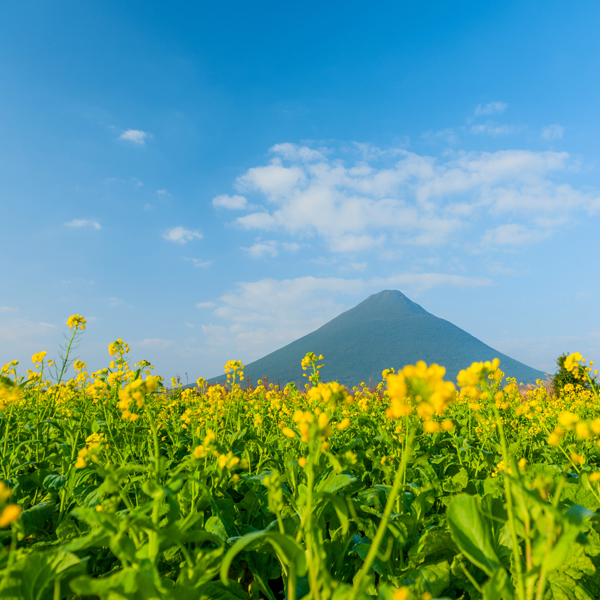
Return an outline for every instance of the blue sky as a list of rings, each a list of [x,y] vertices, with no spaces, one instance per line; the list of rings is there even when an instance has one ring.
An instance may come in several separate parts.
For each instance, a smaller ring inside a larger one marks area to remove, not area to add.
[[[5,5],[0,23],[0,204],[2,212],[0,295],[0,363],[17,358],[28,366],[32,352],[55,354],[69,314],[82,313],[90,322],[78,352],[93,370],[108,364],[107,345],[119,337],[131,344],[133,360],[149,359],[163,376],[214,376],[230,358],[248,363],[310,331],[381,289],[399,289],[427,310],[450,321],[503,352],[534,367],[551,372],[559,353],[579,351],[590,359],[600,359],[599,285],[596,271],[600,217],[600,123],[598,78],[600,5],[595,2],[347,2],[258,3],[44,2]]]

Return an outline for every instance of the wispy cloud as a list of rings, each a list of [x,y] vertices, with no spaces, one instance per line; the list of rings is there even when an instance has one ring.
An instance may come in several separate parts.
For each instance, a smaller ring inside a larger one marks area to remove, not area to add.
[[[192,258],[184,257],[184,260],[191,261],[195,268],[205,268],[209,267],[212,263],[212,261],[208,260],[204,260],[196,258]]]
[[[248,205],[247,199],[243,196],[239,195],[235,195],[231,196],[226,194],[222,194],[215,197],[212,201],[213,206],[216,208],[220,208],[232,210],[238,210],[245,209]]]
[[[7,306],[0,306],[0,312],[17,312],[18,310],[19,309]]]
[[[246,252],[253,258],[261,258],[265,256],[269,256],[274,257],[278,255],[277,245],[277,241],[266,241],[256,243],[248,248],[241,248]]]
[[[290,252],[297,252],[300,248],[300,244],[293,242],[279,242],[275,240],[267,240],[263,241],[259,240],[256,243],[249,247],[242,247],[243,252],[244,251],[253,258],[262,258],[266,256],[274,257],[279,255],[280,249]]]
[[[477,116],[499,114],[503,114],[508,107],[506,103],[500,101],[496,101],[483,105],[478,105],[473,113],[477,118]]]
[[[144,145],[147,139],[150,139],[151,135],[147,132],[141,130],[129,129],[120,134],[119,139],[139,145]]]
[[[538,152],[523,150],[506,150],[494,152],[448,152],[437,158],[396,148],[393,152],[370,153],[374,158],[369,161],[338,149],[330,150],[311,162],[284,160],[277,156],[264,165],[253,167],[239,177],[234,184],[237,189],[252,195],[254,211],[234,220],[237,225],[247,230],[270,231],[301,238],[317,235],[333,252],[356,253],[372,250],[388,253],[401,246],[443,246],[461,238],[469,230],[472,245],[507,247],[520,243],[541,241],[557,230],[558,221],[564,223],[577,211],[591,214],[600,211],[600,192],[580,191],[558,179],[578,167],[567,152]],[[283,247],[277,243],[260,241],[245,249],[252,257],[274,255]]]
[[[557,140],[558,139],[562,139],[564,134],[564,128],[558,124],[554,124],[542,128],[541,133],[542,138],[547,141]]]
[[[212,308],[216,305],[212,302],[204,302],[200,303],[197,303],[196,306],[197,308],[204,309]]]
[[[202,239],[202,234],[197,231],[185,229],[185,228],[181,226],[176,226],[178,227],[173,227],[165,231],[162,235],[163,238],[169,241],[180,244],[184,244],[195,239]]]
[[[101,226],[96,220],[90,219],[73,219],[73,220],[64,224],[65,226],[77,228],[91,228],[96,230],[100,230]]]
[[[493,137],[510,135],[518,132],[519,128],[513,125],[501,125],[492,121],[487,122],[482,124],[472,125],[470,129],[471,132],[477,134],[487,134],[493,136]]]

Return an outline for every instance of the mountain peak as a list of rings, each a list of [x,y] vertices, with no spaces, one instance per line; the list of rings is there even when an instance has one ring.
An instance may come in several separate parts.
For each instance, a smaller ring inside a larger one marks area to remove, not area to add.
[[[393,320],[400,318],[404,318],[413,315],[426,315],[430,314],[419,305],[413,302],[401,292],[397,290],[385,290],[370,296],[355,307],[338,316],[334,321],[340,320],[344,321],[351,320],[369,321],[374,320],[378,321]]]
[[[308,351],[326,356],[321,374],[324,380],[336,380],[350,387],[363,381],[380,382],[382,370],[393,366],[398,369],[421,360],[446,366],[447,379],[454,380],[459,371],[474,362],[500,358],[502,370],[510,377],[514,377],[521,382],[531,382],[544,377],[543,373],[527,366],[501,353],[449,322],[434,316],[396,290],[385,290],[371,296],[356,306],[333,319],[315,331],[246,366],[245,373],[254,381],[267,377],[284,385],[290,381],[302,380],[301,361]],[[224,375],[209,381],[224,380]]]

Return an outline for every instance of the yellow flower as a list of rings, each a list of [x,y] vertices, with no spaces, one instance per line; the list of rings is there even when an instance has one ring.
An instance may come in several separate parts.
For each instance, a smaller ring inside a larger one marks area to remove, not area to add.
[[[434,433],[438,432],[440,428],[440,424],[438,422],[434,421],[425,421],[424,424],[424,431],[428,433]]]
[[[343,430],[349,427],[350,427],[351,423],[349,419],[350,418],[344,418],[341,422],[336,425],[336,428],[339,430]]]
[[[597,481],[600,480],[600,472],[594,472],[589,475],[589,481],[592,482],[592,483]]]
[[[571,372],[578,368],[580,362],[585,362],[582,356],[579,352],[576,352],[571,354],[565,359],[564,364],[565,369]]]
[[[206,457],[206,448],[202,445],[200,445],[195,448],[193,452],[193,456],[198,460]]]
[[[67,325],[72,329],[79,330],[85,330],[85,326],[87,323],[83,316],[76,314],[71,315],[67,321]]]
[[[32,356],[32,363],[37,364],[35,363],[40,363],[43,361],[45,356],[46,356],[47,352],[43,351],[42,352],[36,353]]]
[[[587,424],[583,422],[578,422],[576,425],[575,430],[576,434],[579,439],[589,439],[591,436],[589,428]]]
[[[4,482],[0,482],[0,502],[3,502],[7,500],[11,495],[12,491],[8,488]]]
[[[4,509],[0,517],[0,528],[6,527],[16,521],[19,516],[21,512],[21,508],[15,504],[8,504]]]
[[[287,437],[292,438],[296,437],[296,433],[292,429],[288,427],[284,427],[282,430],[282,433]]]
[[[559,423],[564,427],[570,428],[574,424],[579,420],[579,416],[567,411],[563,411],[565,412],[561,412],[558,418]]]
[[[549,435],[548,440],[547,440],[550,445],[557,446],[560,444],[560,440],[559,436],[555,433],[553,433]]]
[[[455,428],[454,427],[454,422],[450,419],[445,419],[442,423],[442,429],[445,431],[450,431]]]
[[[298,460],[298,462],[299,466],[303,468],[305,467],[307,463],[307,459],[304,457],[300,457]]]
[[[409,589],[406,587],[403,587],[396,589],[394,593],[394,600],[407,600],[409,597]]]
[[[570,454],[572,461],[576,464],[583,465],[585,462],[585,458],[577,453],[574,452]]]

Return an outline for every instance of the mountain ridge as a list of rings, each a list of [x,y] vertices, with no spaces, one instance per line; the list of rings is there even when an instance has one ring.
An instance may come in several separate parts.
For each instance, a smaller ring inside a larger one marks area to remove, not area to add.
[[[375,384],[380,381],[383,369],[393,367],[397,369],[422,359],[429,364],[434,362],[446,367],[446,379],[456,379],[459,370],[467,367],[473,362],[500,358],[500,368],[510,377],[515,377],[519,383],[529,383],[546,376],[543,372],[532,368],[495,350],[450,322],[431,314],[397,290],[384,290],[367,298],[356,306],[342,313],[314,331],[247,365],[243,371],[253,382],[268,377],[270,381],[284,385],[290,382],[303,382],[300,362],[308,351],[324,355],[324,367],[320,370],[323,381],[337,381],[351,387],[364,381]],[[210,378],[209,383],[224,382],[226,375]]]

